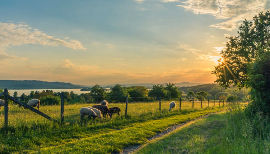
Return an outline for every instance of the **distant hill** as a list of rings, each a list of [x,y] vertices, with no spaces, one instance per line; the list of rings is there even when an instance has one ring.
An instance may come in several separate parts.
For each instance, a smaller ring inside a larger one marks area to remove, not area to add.
[[[147,88],[151,88],[154,87],[152,86],[156,84],[153,83],[138,83],[134,84],[119,84],[125,87],[136,86],[143,86]],[[200,83],[183,82],[182,82],[178,83],[173,83],[178,87],[182,87],[193,86],[200,85]],[[103,87],[105,87],[110,88],[114,86],[115,84],[111,85],[107,85]],[[165,86],[167,84],[165,83],[161,84]]]
[[[45,81],[31,80],[0,80],[0,88],[2,89],[6,88],[11,89],[77,89],[82,88],[85,86],[70,84],[72,83],[58,82],[49,82]]]

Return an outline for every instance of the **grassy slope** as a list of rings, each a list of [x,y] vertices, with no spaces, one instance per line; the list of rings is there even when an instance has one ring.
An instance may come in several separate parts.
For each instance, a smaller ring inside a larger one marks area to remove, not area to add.
[[[136,153],[203,153],[265,153],[269,153],[270,141],[270,131],[266,128],[268,124],[262,126],[261,120],[257,119],[249,120],[244,115],[242,111],[236,113],[218,114],[209,116],[209,117],[181,130],[176,133],[156,142],[149,144],[138,152]],[[255,127],[260,127],[261,132],[259,133],[264,135],[264,138],[252,135],[252,129]]]
[[[38,152],[40,149],[40,152],[85,152],[106,153],[114,151],[119,151],[124,147],[129,145],[145,143],[148,137],[150,137],[169,126],[187,121],[212,112],[216,112],[218,109],[211,109],[207,110],[178,112],[163,112],[162,114],[158,113],[150,113],[128,119],[117,118],[109,121],[93,122],[89,125],[83,126],[76,124],[68,125],[64,127],[59,127],[58,125],[37,123],[36,125],[15,127],[11,129],[8,135],[0,134],[0,152]]]

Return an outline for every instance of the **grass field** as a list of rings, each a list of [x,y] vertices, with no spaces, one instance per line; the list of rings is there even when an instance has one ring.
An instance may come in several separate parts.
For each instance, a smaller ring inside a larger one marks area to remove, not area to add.
[[[172,125],[182,123],[210,113],[216,112],[222,110],[222,108],[206,108],[207,104],[204,104],[205,109],[200,109],[200,103],[196,103],[195,109],[191,109],[191,102],[183,102],[183,109],[180,113],[177,108],[172,112],[168,112],[169,102],[162,102],[162,112],[158,112],[158,102],[154,103],[130,103],[128,107],[128,112],[129,116],[127,119],[122,116],[116,116],[112,119],[109,119],[90,121],[86,124],[81,125],[79,122],[79,109],[84,106],[89,106],[92,104],[65,105],[65,116],[66,124],[62,126],[59,125],[46,120],[39,116],[27,110],[11,105],[9,115],[10,126],[8,134],[2,133],[0,135],[0,153],[7,152],[76,152],[82,152],[107,153],[115,151],[119,151],[126,146],[145,143],[148,138]],[[60,116],[60,106],[45,106],[40,109],[55,118]],[[119,106],[123,112],[125,105],[123,104],[110,104],[110,106]],[[1,111],[1,122],[3,122],[3,111]]]
[[[135,153],[139,154],[150,153],[156,154],[161,153],[220,153],[228,154],[235,153],[262,153],[266,154],[270,152],[270,127],[267,119],[261,119],[261,115],[256,115],[251,119],[246,116],[243,112],[243,110],[239,110],[226,113],[210,115],[209,117],[201,120],[166,137],[158,141],[149,144]]]
[[[18,105],[10,105],[9,114],[9,125],[12,126],[16,127],[22,125],[27,125],[35,123],[45,123],[49,122],[48,120],[26,109],[18,107]],[[145,114],[153,114],[157,112],[159,112],[159,106],[158,102],[139,102],[135,103],[129,103],[128,106],[128,115],[131,116],[139,116]],[[79,111],[81,107],[85,107],[95,105],[93,104],[75,104],[71,105],[65,105],[65,111],[64,113],[66,122],[74,123],[80,120]],[[41,106],[40,111],[44,112],[45,113],[54,118],[59,120],[60,116],[60,105],[54,106]],[[121,115],[124,115],[125,105],[125,103],[113,103],[109,105],[111,106],[110,107],[118,106],[121,110]],[[182,102],[182,109],[192,109],[192,103],[190,102]],[[4,126],[3,125],[4,115],[4,111],[3,106],[0,110],[0,127]],[[162,110],[168,110],[170,101],[163,101],[162,104]],[[200,102],[195,102],[194,105],[195,103],[194,109],[201,109]],[[203,108],[206,108],[208,105],[207,101],[203,102]],[[178,110],[179,108],[179,102],[177,102],[176,106],[174,110]],[[213,108],[214,104],[212,101],[209,105],[209,106]],[[215,106],[216,106],[220,105],[217,103],[215,103]],[[116,115],[114,115],[115,119]],[[222,107],[222,102],[221,105]]]

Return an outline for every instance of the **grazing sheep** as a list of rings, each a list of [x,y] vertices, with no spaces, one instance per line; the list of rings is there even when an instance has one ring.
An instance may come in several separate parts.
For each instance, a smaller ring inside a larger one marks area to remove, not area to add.
[[[109,108],[109,113],[108,113],[111,118],[113,117],[111,116],[115,113],[118,113],[116,114],[120,115],[120,111],[121,111],[119,107],[111,107],[113,108]]]
[[[32,99],[28,101],[27,105],[28,105],[32,107],[37,107],[38,111],[39,110],[40,104],[40,100],[38,99]]]
[[[2,105],[3,107],[5,105],[5,101],[2,99],[0,99],[0,110]]]
[[[90,119],[92,118],[95,119],[97,116],[96,112],[93,112],[95,111],[90,108],[86,107],[82,107],[80,110],[80,117],[82,121],[85,115],[87,115],[89,120]]]
[[[105,117],[106,118],[109,111],[108,107],[104,105],[95,105],[91,107],[98,109],[102,112],[104,118]]]
[[[101,105],[103,105],[108,106],[109,104],[107,100],[103,100],[101,103]]]
[[[170,104],[169,112],[170,110],[171,112],[171,108],[172,110],[175,106],[175,102],[173,100]]]
[[[98,109],[91,107],[87,107],[89,108],[95,112],[98,118],[102,119],[103,115],[102,117],[102,112]]]

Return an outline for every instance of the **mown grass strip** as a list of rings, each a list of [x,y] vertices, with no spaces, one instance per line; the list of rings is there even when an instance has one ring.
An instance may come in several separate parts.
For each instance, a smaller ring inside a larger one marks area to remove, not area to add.
[[[217,139],[223,138],[220,135],[220,130],[224,128],[226,123],[226,118],[224,114],[215,114],[203,119],[199,120],[199,121],[172,134],[154,142],[149,143],[149,144],[142,148],[138,151],[136,153],[140,154],[153,153],[157,154],[162,153],[208,153],[207,150],[209,148],[214,147],[220,144]]]
[[[128,126],[119,130],[112,130],[109,132],[94,134],[92,136],[77,140],[66,142],[65,144],[47,147],[43,148],[36,152],[48,153],[55,152],[64,152],[62,153],[71,152],[81,152],[98,153],[102,153],[119,152],[125,147],[133,145],[142,144],[147,142],[147,138],[154,136],[156,133],[161,131],[172,125],[183,123],[197,118],[204,115],[219,111],[216,109],[209,110],[199,111],[183,115],[177,115],[160,119],[154,120],[150,120],[148,121],[135,123]]]

